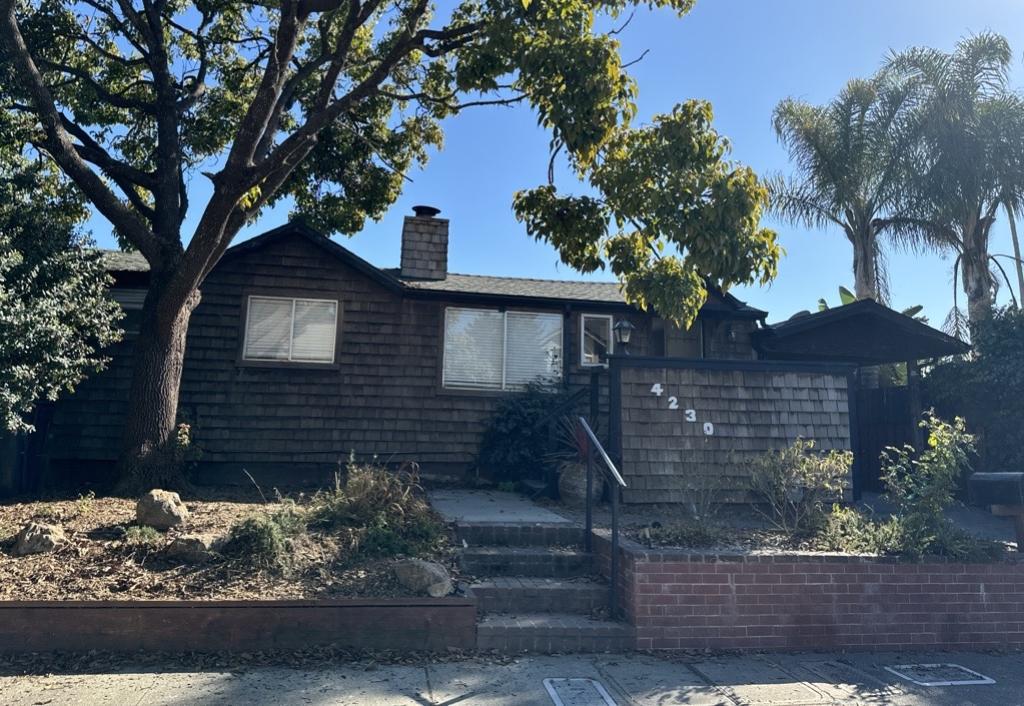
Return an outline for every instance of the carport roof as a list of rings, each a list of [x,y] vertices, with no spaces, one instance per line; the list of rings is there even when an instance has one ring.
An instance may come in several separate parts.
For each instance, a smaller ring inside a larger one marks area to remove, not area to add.
[[[962,354],[970,349],[969,345],[930,326],[868,299],[810,314],[798,315],[786,321],[769,325],[754,333],[754,344],[763,358],[781,360],[810,360],[848,362],[866,365],[920,360]]]

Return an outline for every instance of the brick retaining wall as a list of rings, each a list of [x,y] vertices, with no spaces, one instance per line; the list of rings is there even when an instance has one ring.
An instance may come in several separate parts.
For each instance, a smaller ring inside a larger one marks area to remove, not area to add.
[[[714,554],[682,550],[649,550],[633,542],[622,541],[618,582],[626,619],[636,627],[637,649],[867,649],[1024,647],[1024,563],[1015,561],[981,564],[934,561],[912,563],[889,559],[807,554],[772,555]],[[594,542],[602,572],[607,576],[610,542],[600,534]]]

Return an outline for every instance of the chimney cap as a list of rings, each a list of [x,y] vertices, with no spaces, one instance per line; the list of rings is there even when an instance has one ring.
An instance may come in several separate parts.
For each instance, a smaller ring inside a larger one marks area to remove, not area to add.
[[[417,217],[422,217],[431,218],[436,216],[441,213],[441,209],[428,205],[415,205],[412,209]]]

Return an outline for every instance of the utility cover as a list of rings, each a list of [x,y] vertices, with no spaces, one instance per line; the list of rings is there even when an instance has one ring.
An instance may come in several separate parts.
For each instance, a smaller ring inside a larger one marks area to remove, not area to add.
[[[593,679],[587,678],[548,678],[543,681],[544,686],[554,705],[555,706],[619,706],[601,683]]]
[[[996,684],[995,680],[960,665],[948,663],[936,663],[932,664],[898,665],[884,669],[897,676],[920,686],[944,686],[983,685]]]

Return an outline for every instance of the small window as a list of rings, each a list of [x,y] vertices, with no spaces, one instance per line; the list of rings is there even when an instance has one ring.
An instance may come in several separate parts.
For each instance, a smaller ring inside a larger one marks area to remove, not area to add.
[[[110,297],[120,305],[124,314],[118,325],[128,334],[136,334],[140,332],[142,317],[142,310],[147,293],[147,289],[114,287],[110,289]]]
[[[612,330],[613,318],[609,315],[601,315],[583,314],[581,318],[581,343],[580,347],[581,355],[580,364],[585,367],[606,365],[605,356],[613,352],[613,341]]]
[[[329,364],[334,362],[337,331],[338,302],[334,300],[250,296],[248,302],[243,359],[251,361],[319,363]]]
[[[522,389],[530,383],[555,384],[562,380],[562,314],[476,309],[448,307],[445,311],[444,352],[442,383],[444,387],[452,389],[503,391]]]

